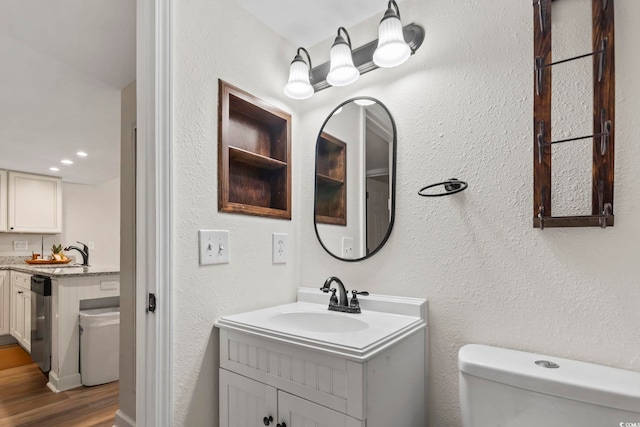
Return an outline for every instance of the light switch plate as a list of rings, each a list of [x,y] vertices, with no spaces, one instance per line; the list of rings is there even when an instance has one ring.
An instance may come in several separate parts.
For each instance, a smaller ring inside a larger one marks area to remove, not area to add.
[[[342,237],[342,258],[345,259],[353,259],[354,257],[354,239],[349,237]]]
[[[225,230],[199,230],[200,265],[220,264],[229,263],[230,257],[229,231]]]
[[[272,238],[272,250],[273,264],[285,264],[287,261],[288,246],[287,243],[287,234],[281,233],[273,233]]]

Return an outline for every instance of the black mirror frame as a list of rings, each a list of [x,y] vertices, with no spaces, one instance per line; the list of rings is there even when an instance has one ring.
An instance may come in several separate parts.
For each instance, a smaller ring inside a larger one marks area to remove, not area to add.
[[[365,260],[371,257],[381,250],[384,246],[389,238],[393,228],[395,220],[396,177],[397,161],[397,129],[395,121],[389,109],[381,102],[378,99],[366,96],[359,96],[349,99],[343,102],[333,109],[323,123],[316,139],[314,178],[314,199],[313,220],[315,233],[319,243],[326,252],[333,257],[341,261],[348,262],[356,262]],[[385,110],[389,117],[392,125],[393,135],[393,145],[392,149],[393,163],[393,169],[391,173],[391,186],[392,190],[391,199],[391,212],[388,230],[385,236],[377,247],[365,256],[357,259],[344,259],[332,253],[324,244],[318,232],[317,223],[315,219],[316,216],[317,200],[316,194],[318,182],[317,178],[318,174],[318,141],[326,125],[336,111],[347,104],[361,99],[373,101],[379,105]]]

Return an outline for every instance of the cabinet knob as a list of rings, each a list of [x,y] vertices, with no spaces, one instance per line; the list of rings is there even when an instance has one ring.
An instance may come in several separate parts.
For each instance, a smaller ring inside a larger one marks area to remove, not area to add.
[[[283,421],[280,425],[280,423],[276,425],[278,426],[275,427],[286,427],[286,423],[284,422]]]
[[[25,292],[21,291],[16,292],[19,294],[23,294]]]
[[[271,416],[267,417],[264,417],[263,422],[265,426],[269,426],[272,421],[273,421],[273,417]]]

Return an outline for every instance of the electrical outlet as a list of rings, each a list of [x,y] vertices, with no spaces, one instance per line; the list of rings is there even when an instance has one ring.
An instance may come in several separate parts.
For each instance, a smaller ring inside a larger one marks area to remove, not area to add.
[[[272,250],[273,264],[285,264],[287,261],[287,254],[288,250],[287,243],[287,234],[281,233],[273,233],[272,238]]]
[[[199,237],[200,259],[200,265],[220,264],[229,263],[230,257],[229,231],[221,230],[199,230]]]
[[[87,244],[87,245],[89,249],[90,250],[94,250],[95,248],[95,242],[89,241]]]
[[[345,259],[353,259],[354,255],[354,239],[349,237],[342,237],[342,258]]]
[[[13,241],[14,251],[27,251],[28,249],[28,242],[26,241]]]
[[[119,287],[119,282],[117,281],[101,281],[100,288],[102,291],[109,290],[117,290]]]

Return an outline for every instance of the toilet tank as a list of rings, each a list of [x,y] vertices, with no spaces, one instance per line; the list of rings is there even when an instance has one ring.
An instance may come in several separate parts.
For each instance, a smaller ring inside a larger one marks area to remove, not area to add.
[[[640,373],[598,365],[519,351],[481,345],[469,344],[459,350],[459,393],[463,427],[597,427],[640,426]]]

